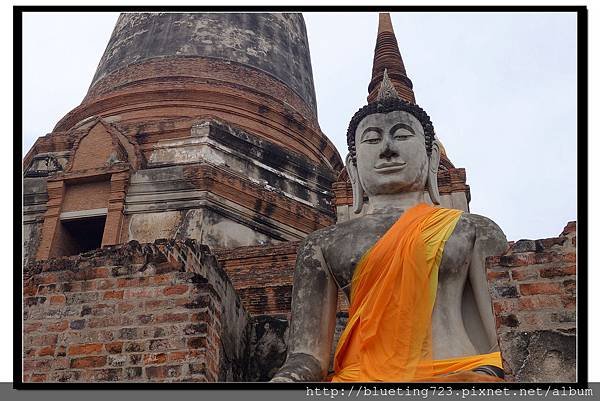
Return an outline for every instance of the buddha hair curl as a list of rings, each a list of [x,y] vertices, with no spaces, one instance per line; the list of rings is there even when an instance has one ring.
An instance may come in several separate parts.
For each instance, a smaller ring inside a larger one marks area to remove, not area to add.
[[[415,117],[421,124],[424,130],[427,156],[431,156],[432,146],[435,136],[434,128],[428,114],[419,106],[402,100],[398,98],[385,98],[371,103],[364,106],[355,113],[350,122],[347,132],[347,143],[353,164],[356,165],[356,155],[355,132],[360,122],[368,115],[379,113],[388,113],[394,111],[404,111],[409,113]]]

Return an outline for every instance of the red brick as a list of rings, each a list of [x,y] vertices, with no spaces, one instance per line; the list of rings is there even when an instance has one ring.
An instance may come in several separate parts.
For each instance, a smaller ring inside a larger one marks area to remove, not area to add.
[[[520,284],[519,287],[520,293],[523,295],[550,294],[561,294],[562,292],[560,284],[555,282],[538,282],[536,283],[528,283]]]
[[[39,336],[31,337],[31,345],[35,346],[56,345],[58,339],[57,335],[53,334],[54,335],[43,335]]]
[[[55,347],[53,346],[47,346],[40,349],[37,354],[39,356],[54,356],[55,351]]]
[[[166,362],[167,360],[167,355],[164,353],[158,353],[156,354],[145,354],[143,358],[145,366],[146,365],[153,365],[162,364]]]
[[[494,280],[509,279],[509,275],[507,271],[489,271],[488,270],[487,275],[488,280]]]
[[[184,351],[175,351],[177,352],[172,352],[168,354],[168,358],[169,362],[182,361],[186,360],[188,353]]]
[[[58,295],[51,295],[50,298],[50,304],[64,304],[66,300],[65,296],[61,294],[56,294]]]
[[[102,279],[104,280],[99,280],[97,284],[97,288],[100,290],[104,290],[114,288],[114,287],[116,284],[114,280],[108,279]]]
[[[160,324],[160,323],[173,322],[183,322],[188,320],[188,313],[165,313],[167,314],[159,315],[155,316],[155,323]]]
[[[68,355],[85,355],[92,354],[101,353],[103,348],[103,344],[99,343],[92,343],[88,344],[81,344],[73,345],[69,346],[68,351]]]
[[[53,361],[53,368],[54,370],[67,369],[69,368],[69,358],[63,357],[55,357]]]
[[[67,329],[69,324],[69,322],[65,320],[47,325],[46,330],[49,332],[61,332]]]
[[[557,254],[552,252],[543,252],[541,253],[537,253],[533,255],[533,260],[531,264],[547,264],[555,261],[560,260],[560,255]]]
[[[124,291],[122,290],[118,290],[114,291],[108,291],[104,292],[103,297],[103,299],[107,300],[108,299],[123,299]]]
[[[54,273],[43,273],[38,275],[35,279],[35,283],[38,285],[45,284],[56,284],[58,281],[58,276]]]
[[[495,314],[497,315],[510,313],[515,311],[517,308],[516,309],[517,304],[515,299],[504,299],[500,300],[494,300],[493,303],[493,309]]]
[[[176,377],[180,376],[181,372],[181,366],[177,365],[164,365],[160,366],[151,366],[145,368],[146,376],[149,379],[163,379],[172,377]]]
[[[31,376],[30,381],[33,382],[43,382],[47,381],[47,374],[35,373],[34,372]]]
[[[570,265],[568,266],[556,266],[552,267],[544,268],[540,270],[540,276],[543,278],[550,278],[566,276],[571,275],[576,275],[576,269],[575,265]]]
[[[119,313],[126,313],[136,308],[136,305],[131,303],[119,303],[117,308]]]
[[[518,310],[533,310],[548,309],[561,308],[562,304],[559,295],[537,295],[531,296],[521,297],[518,301]]]
[[[167,307],[171,304],[169,300],[150,300],[145,302],[145,309],[149,311],[160,309]]]
[[[511,270],[511,276],[513,280],[520,281],[525,281],[538,279],[538,270],[530,267],[525,267],[527,268],[516,268]]]
[[[37,331],[41,328],[42,324],[41,322],[35,322],[37,323],[32,323],[24,324],[24,332],[26,333],[30,333],[36,331]]]
[[[107,278],[109,275],[109,270],[104,267],[99,267],[97,268],[85,268],[76,272],[73,280],[76,281],[90,280],[102,278]]]
[[[89,356],[80,358],[72,359],[70,365],[71,368],[86,368],[101,367],[106,365],[107,356]]]
[[[122,341],[115,341],[117,342],[113,342],[106,344],[105,343],[105,348],[108,353],[113,354],[122,353],[123,343]]]
[[[62,208],[65,211],[73,211],[106,207],[110,190],[110,183],[106,179],[93,182],[78,183],[75,185],[67,185]],[[99,127],[95,127],[91,132],[75,144],[81,151],[76,152],[71,158],[71,162],[75,160],[78,164],[87,143],[98,135],[98,131]],[[87,157],[87,161],[93,160],[101,154],[110,150],[110,146],[103,146],[98,143],[98,150],[96,154],[92,154]],[[80,168],[74,166],[76,171]]]
[[[190,286],[181,284],[182,285],[177,285],[168,287],[163,290],[163,294],[166,296],[171,295],[179,295],[183,294],[187,292]]]
[[[150,283],[154,284],[155,285],[162,285],[168,283],[172,280],[172,275],[170,274],[159,274],[161,275],[156,275],[149,278]]]
[[[125,278],[119,278],[117,281],[117,287],[121,288],[126,287],[140,287],[148,285],[149,281],[150,280],[146,277],[129,277]]]
[[[23,291],[23,295],[26,296],[35,296],[37,293],[37,286],[36,286],[32,284],[30,285],[24,286]]]

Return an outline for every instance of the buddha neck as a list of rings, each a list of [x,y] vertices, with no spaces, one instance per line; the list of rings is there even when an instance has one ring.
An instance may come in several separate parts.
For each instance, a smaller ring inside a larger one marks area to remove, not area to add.
[[[391,194],[369,195],[369,201],[368,208],[365,214],[367,215],[400,212],[404,211],[420,203],[425,203],[424,191],[416,191],[414,192],[406,192]]]

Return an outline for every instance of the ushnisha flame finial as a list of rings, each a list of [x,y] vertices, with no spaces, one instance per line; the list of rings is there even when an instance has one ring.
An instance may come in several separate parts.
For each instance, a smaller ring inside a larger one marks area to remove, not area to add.
[[[387,68],[384,71],[383,78],[381,82],[376,100],[378,101],[389,98],[400,98],[388,75]]]

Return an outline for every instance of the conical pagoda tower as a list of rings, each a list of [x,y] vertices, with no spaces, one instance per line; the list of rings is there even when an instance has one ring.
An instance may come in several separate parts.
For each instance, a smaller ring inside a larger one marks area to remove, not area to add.
[[[216,249],[299,240],[314,230],[333,223],[331,184],[343,164],[337,150],[319,128],[307,34],[302,14],[236,13],[125,13],[120,16],[83,102],[60,120],[51,133],[38,139],[24,160],[25,200],[25,238],[26,260],[71,255],[91,249],[130,241],[151,242],[158,238],[195,239]]]
[[[408,102],[415,103],[415,96],[413,90],[413,84],[407,75],[403,60],[401,56],[389,13],[380,13],[377,37],[372,70],[372,78],[368,87],[369,94],[367,100],[370,103],[376,99],[379,86],[382,81],[385,69],[387,69],[388,75],[397,91],[400,98]]]

